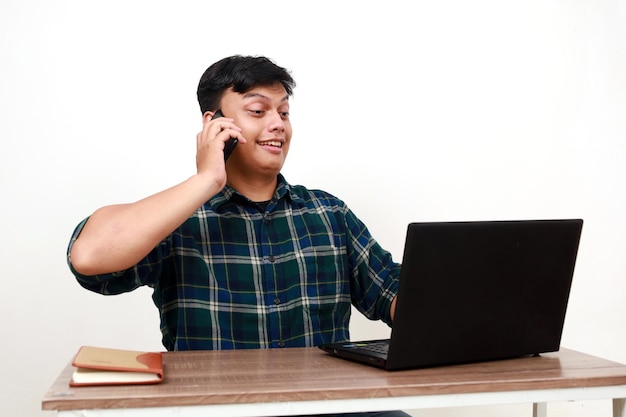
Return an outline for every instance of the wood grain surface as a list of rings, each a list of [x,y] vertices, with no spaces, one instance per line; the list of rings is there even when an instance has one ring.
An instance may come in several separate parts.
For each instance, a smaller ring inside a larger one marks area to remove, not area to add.
[[[175,406],[240,403],[251,403],[392,397],[441,394],[453,394],[563,388],[626,385],[626,365],[620,364],[567,349],[537,357],[528,357],[479,363],[390,372],[332,357],[316,348],[170,352],[164,353],[163,359],[165,379],[161,384],[126,387],[89,387],[71,388],[69,382],[73,368],[69,363],[42,399],[43,410],[64,410]]]

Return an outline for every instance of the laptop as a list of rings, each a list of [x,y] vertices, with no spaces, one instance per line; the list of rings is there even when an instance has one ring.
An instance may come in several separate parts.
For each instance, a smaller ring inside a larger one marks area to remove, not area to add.
[[[583,223],[582,219],[559,219],[555,220],[535,220],[413,223],[408,225],[394,319],[390,339],[326,344],[318,347],[333,355],[389,370],[417,368],[505,359],[558,351],[560,343]]]

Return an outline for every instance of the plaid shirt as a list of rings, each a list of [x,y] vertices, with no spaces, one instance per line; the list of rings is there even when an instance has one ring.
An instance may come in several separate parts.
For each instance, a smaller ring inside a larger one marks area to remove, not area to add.
[[[97,276],[82,276],[73,269],[69,257],[71,247],[87,220],[78,225],[68,248],[68,264],[83,287],[102,294],[119,294],[146,285],[154,288],[153,300],[160,312],[164,346],[169,350],[257,348],[313,346],[323,343],[349,340],[350,303],[370,319],[381,319],[390,325],[389,308],[397,290],[400,268],[372,237],[365,226],[347,207],[344,202],[325,192],[290,185],[279,174],[277,191],[265,209],[261,209],[228,186],[211,199],[135,266],[125,271]]]

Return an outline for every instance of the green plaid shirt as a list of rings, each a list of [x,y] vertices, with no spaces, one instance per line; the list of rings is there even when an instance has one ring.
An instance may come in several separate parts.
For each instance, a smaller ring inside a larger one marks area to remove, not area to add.
[[[365,226],[347,207],[344,202],[325,192],[290,185],[279,174],[277,190],[266,208],[262,209],[229,187],[209,200],[137,265],[125,271],[100,276],[82,276],[72,269],[69,252],[86,221],[78,225],[68,248],[68,260],[73,273],[84,288],[103,294],[116,294],[133,290],[143,284],[154,288],[153,300],[160,312],[164,347],[170,350],[257,348],[314,346],[323,343],[348,340],[351,303],[369,319],[380,319],[390,324],[389,308],[397,289],[400,268],[372,237]]]

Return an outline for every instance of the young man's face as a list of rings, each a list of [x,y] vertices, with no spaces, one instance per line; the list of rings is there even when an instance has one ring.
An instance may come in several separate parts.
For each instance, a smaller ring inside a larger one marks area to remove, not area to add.
[[[228,162],[229,172],[246,175],[276,175],[280,172],[287,156],[292,133],[292,129],[289,117],[289,98],[283,86],[279,83],[272,86],[262,86],[256,87],[242,94],[227,90],[222,97],[221,109],[225,117],[233,118],[236,125],[241,128],[247,143],[237,145]]]

